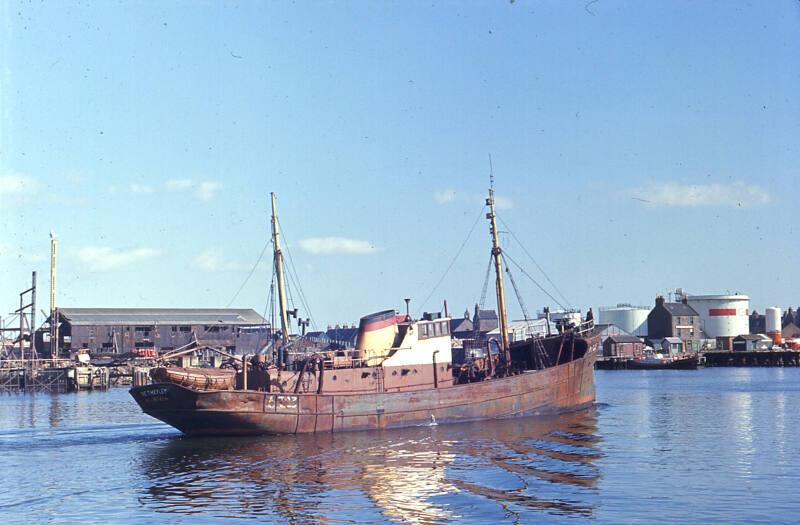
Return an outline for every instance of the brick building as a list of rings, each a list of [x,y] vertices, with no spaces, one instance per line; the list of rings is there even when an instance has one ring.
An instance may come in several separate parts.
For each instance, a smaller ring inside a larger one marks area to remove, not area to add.
[[[631,358],[641,356],[644,351],[644,344],[642,340],[636,336],[620,334],[618,335],[609,335],[603,342],[603,355],[607,357],[627,357]]]

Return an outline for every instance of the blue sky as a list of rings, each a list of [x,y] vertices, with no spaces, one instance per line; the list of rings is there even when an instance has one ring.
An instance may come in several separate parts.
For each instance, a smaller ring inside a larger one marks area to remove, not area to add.
[[[318,326],[355,321],[366,312],[403,306],[402,298],[412,297],[412,310],[437,309],[444,298],[456,313],[478,300],[489,255],[487,221],[480,220],[455,264],[423,306],[480,214],[492,154],[501,217],[576,308],[628,302],[651,304],[655,295],[680,286],[693,293],[741,292],[751,295],[753,308],[800,303],[798,195],[800,156],[800,4],[796,2],[517,2],[162,3],[158,2],[2,3],[0,13],[0,307],[10,313],[35,269],[40,273],[40,306],[47,309],[49,231],[59,235],[59,301],[62,306],[135,307],[224,307],[232,300],[269,238],[268,192],[277,192],[280,216],[296,270]],[[271,273],[269,262],[260,265],[232,305],[264,311]],[[512,236],[506,233],[503,247],[537,281],[551,288]],[[553,302],[518,271],[516,278],[531,312]]]

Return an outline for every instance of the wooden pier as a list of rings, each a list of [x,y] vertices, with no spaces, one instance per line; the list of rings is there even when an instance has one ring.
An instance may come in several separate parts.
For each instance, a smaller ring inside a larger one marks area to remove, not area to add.
[[[82,390],[104,390],[109,388],[110,384],[109,372],[107,368],[91,366],[80,366],[73,361],[61,359],[37,359],[35,360],[5,360],[0,363],[0,393],[33,393],[37,392],[56,393],[76,392]]]
[[[631,357],[618,357],[598,357],[595,363],[595,370],[624,370],[628,369],[628,362]]]
[[[707,367],[796,367],[800,366],[800,350],[773,350],[768,351],[712,351],[703,353],[701,363]]]

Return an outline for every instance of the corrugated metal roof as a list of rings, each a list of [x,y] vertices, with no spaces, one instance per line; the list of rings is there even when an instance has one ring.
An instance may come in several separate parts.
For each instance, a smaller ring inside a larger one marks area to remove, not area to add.
[[[252,309],[226,309],[166,308],[60,308],[59,312],[60,316],[72,325],[184,325],[261,325],[268,324],[266,320]]]

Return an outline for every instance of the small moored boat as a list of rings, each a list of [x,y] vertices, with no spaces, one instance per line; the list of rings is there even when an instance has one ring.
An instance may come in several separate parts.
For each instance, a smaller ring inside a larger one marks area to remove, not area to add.
[[[670,369],[685,370],[692,370],[698,368],[698,360],[697,356],[673,357],[660,354],[647,354],[641,358],[628,360],[627,365],[627,369],[638,370],[666,370]]]

